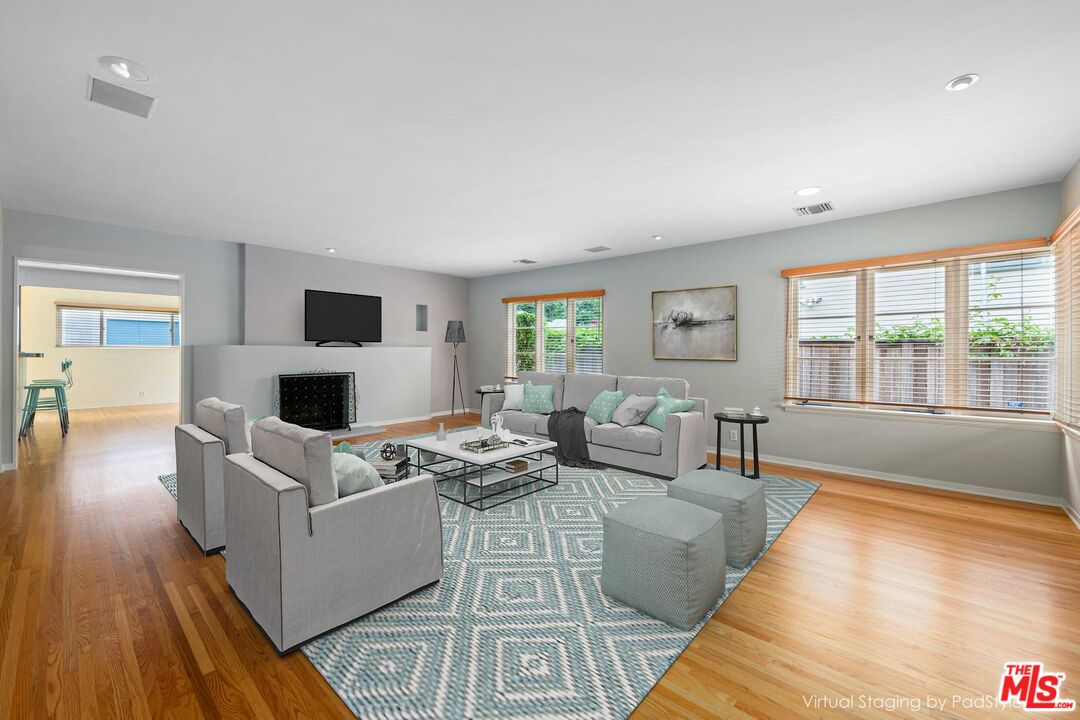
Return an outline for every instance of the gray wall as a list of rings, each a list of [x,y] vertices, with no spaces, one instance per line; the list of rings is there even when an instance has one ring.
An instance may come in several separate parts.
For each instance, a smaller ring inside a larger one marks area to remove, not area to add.
[[[3,214],[2,282],[0,288],[3,300],[0,321],[2,380],[0,387],[0,454],[5,465],[13,462],[12,431],[13,386],[10,365],[12,361],[14,257],[179,274],[184,276],[185,300],[185,344],[237,344],[241,339],[240,245],[101,224],[8,209]],[[185,349],[183,366],[185,394],[190,393],[190,349]]]
[[[934,481],[982,486],[991,490],[1062,497],[1062,441],[1059,433],[829,415],[785,412],[779,408],[783,392],[785,312],[785,284],[778,273],[782,268],[1045,235],[1055,228],[1060,208],[1060,185],[1056,183],[794,229],[613,259],[492,276],[469,283],[470,375],[478,384],[500,381],[504,371],[504,308],[499,298],[506,296],[605,288],[606,369],[609,373],[684,377],[691,382],[691,395],[707,397],[712,407],[760,405],[772,419],[761,431],[762,452],[774,456]],[[738,360],[734,362],[657,361],[651,358],[650,291],[726,284],[738,285]],[[710,444],[715,442],[715,425],[710,431]]]
[[[251,345],[305,345],[304,334],[304,289],[311,289],[377,295],[383,298],[383,345],[402,346],[427,346],[432,348],[431,389],[431,412],[449,411],[453,355],[451,346],[444,342],[447,320],[468,320],[468,280],[454,276],[390,267],[332,257],[247,245],[245,251],[244,343]],[[466,321],[467,343],[459,347],[460,370],[466,405],[474,401],[467,371],[468,350],[472,343],[472,326]],[[428,331],[419,333],[415,328],[415,307],[418,303],[428,305]]]

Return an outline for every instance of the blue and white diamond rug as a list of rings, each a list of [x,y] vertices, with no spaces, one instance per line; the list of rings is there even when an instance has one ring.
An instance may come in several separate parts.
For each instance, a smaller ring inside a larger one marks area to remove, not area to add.
[[[708,618],[689,631],[678,630],[600,593],[602,515],[635,497],[666,494],[664,481],[621,470],[590,470],[561,467],[558,485],[482,512],[440,498],[443,518],[445,579],[304,645],[302,651],[358,718],[385,720],[431,720],[444,718],[605,719],[627,717],[684,650]],[[818,483],[764,474],[768,508],[768,531],[764,554],[818,488]],[[728,568],[725,592],[710,617],[750,571]],[[158,478],[175,496],[175,475]],[[383,441],[362,444],[369,456],[377,452]]]

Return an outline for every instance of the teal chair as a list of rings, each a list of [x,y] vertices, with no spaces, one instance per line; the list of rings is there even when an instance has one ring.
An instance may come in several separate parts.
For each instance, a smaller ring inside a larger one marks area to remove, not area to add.
[[[36,414],[40,410],[56,410],[61,424],[62,435],[66,437],[69,427],[69,417],[67,397],[66,392],[74,385],[71,370],[72,362],[69,358],[61,362],[61,369],[65,377],[60,379],[41,379],[33,381],[24,387],[26,391],[26,399],[22,412],[22,419],[20,429],[20,438],[24,437],[33,426]],[[52,397],[42,397],[41,392],[52,390]]]

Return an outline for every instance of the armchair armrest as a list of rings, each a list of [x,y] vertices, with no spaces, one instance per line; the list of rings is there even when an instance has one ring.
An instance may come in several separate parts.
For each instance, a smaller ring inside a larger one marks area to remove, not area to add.
[[[177,517],[205,553],[221,548],[225,544],[223,468],[225,449],[223,441],[195,425],[186,424],[176,426],[174,431],[177,472]]]

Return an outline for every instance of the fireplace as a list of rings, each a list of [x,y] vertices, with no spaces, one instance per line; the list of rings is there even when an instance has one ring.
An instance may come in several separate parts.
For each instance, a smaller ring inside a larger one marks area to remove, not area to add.
[[[355,374],[351,372],[314,372],[278,375],[278,415],[283,421],[319,430],[348,429],[355,420]]]

